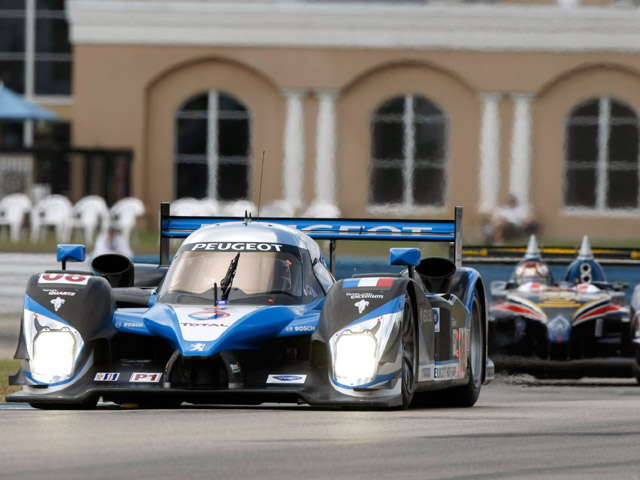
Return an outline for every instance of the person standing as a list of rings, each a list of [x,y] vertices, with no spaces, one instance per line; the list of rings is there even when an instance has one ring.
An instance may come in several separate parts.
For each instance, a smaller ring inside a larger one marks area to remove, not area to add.
[[[121,233],[119,228],[116,223],[111,223],[107,229],[107,230],[99,234],[96,240],[95,247],[92,255],[94,258],[100,255],[107,254],[118,254],[123,255],[129,258],[133,258],[133,253],[126,238]]]
[[[525,206],[519,204],[516,196],[510,193],[506,205],[498,207],[492,215],[490,221],[490,231],[487,239],[488,243],[503,244],[505,239],[523,235],[528,235],[536,233],[538,229],[538,225],[533,219],[528,210]]]

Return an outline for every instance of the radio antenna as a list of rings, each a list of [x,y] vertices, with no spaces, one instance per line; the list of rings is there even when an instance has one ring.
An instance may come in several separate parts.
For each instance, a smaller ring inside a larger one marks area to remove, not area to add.
[[[260,178],[259,191],[258,203],[257,212],[257,216],[256,221],[259,221],[260,215],[261,194],[263,176],[264,162],[265,156],[265,152],[263,149],[262,155],[261,174]]]

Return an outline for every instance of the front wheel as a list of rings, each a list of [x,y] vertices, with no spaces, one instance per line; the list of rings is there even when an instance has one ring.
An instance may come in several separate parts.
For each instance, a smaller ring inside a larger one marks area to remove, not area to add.
[[[402,408],[407,409],[411,403],[414,395],[417,375],[418,358],[417,341],[417,335],[413,312],[410,302],[407,300],[405,303],[402,327],[402,380],[401,384],[402,402]]]
[[[432,407],[446,407],[463,408],[472,407],[478,400],[481,388],[485,365],[484,364],[485,338],[484,333],[483,318],[479,296],[476,290],[473,301],[470,326],[470,351],[468,363],[468,367],[469,377],[468,382],[464,385],[444,390],[429,392],[423,392],[420,405]]]

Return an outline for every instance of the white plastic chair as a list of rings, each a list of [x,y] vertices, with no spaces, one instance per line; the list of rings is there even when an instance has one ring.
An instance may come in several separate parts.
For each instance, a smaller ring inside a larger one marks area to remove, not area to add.
[[[240,217],[244,217],[246,212],[251,213],[252,216],[255,217],[257,210],[255,205],[251,202],[247,200],[239,200],[226,204],[222,209],[222,216]]]
[[[84,242],[93,243],[95,235],[99,225],[107,225],[109,221],[109,210],[104,199],[97,195],[89,195],[79,200],[73,207],[74,215],[72,228],[82,230]]]
[[[123,237],[128,241],[130,240],[131,233],[135,227],[137,218],[145,213],[145,207],[141,200],[134,197],[127,197],[118,201],[111,207],[110,212],[112,221],[114,221],[121,231]]]
[[[277,200],[261,208],[259,213],[260,217],[293,217],[295,210],[292,205],[288,201],[284,200]]]
[[[8,226],[10,233],[11,242],[16,243],[20,241],[22,227],[25,215],[32,207],[32,203],[30,199],[26,194],[18,193],[15,193],[4,196],[0,202],[0,227],[4,226]]]
[[[172,202],[170,206],[170,211],[171,215],[186,216],[201,216],[206,215],[203,206],[199,200],[195,198],[191,197],[183,197]]]
[[[314,203],[306,210],[303,216],[313,218],[337,218],[341,216],[340,211],[336,205],[329,203]]]
[[[31,212],[31,241],[34,243],[43,240],[46,228],[51,227],[55,228],[57,242],[68,242],[70,237],[72,223],[73,209],[72,204],[67,197],[56,194],[51,194],[43,197],[33,208]]]
[[[209,198],[204,198],[199,201],[202,207],[204,213],[203,214],[207,216],[216,216],[220,213],[220,208],[219,204],[216,200]]]

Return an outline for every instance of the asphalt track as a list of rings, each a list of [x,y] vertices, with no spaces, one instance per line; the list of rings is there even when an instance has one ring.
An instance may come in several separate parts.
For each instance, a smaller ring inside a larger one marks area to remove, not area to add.
[[[361,411],[317,410],[307,406],[213,407],[184,406],[176,410],[123,409],[111,404],[100,404],[95,411],[40,411],[21,405],[0,405],[0,428],[5,439],[0,450],[1,478],[22,479],[162,479],[167,478],[206,479],[256,478],[265,479],[376,479],[380,478],[413,479],[640,479],[640,387],[630,380],[539,381],[526,377],[499,377],[495,383],[484,387],[478,405],[469,409],[411,409],[407,411]]]

